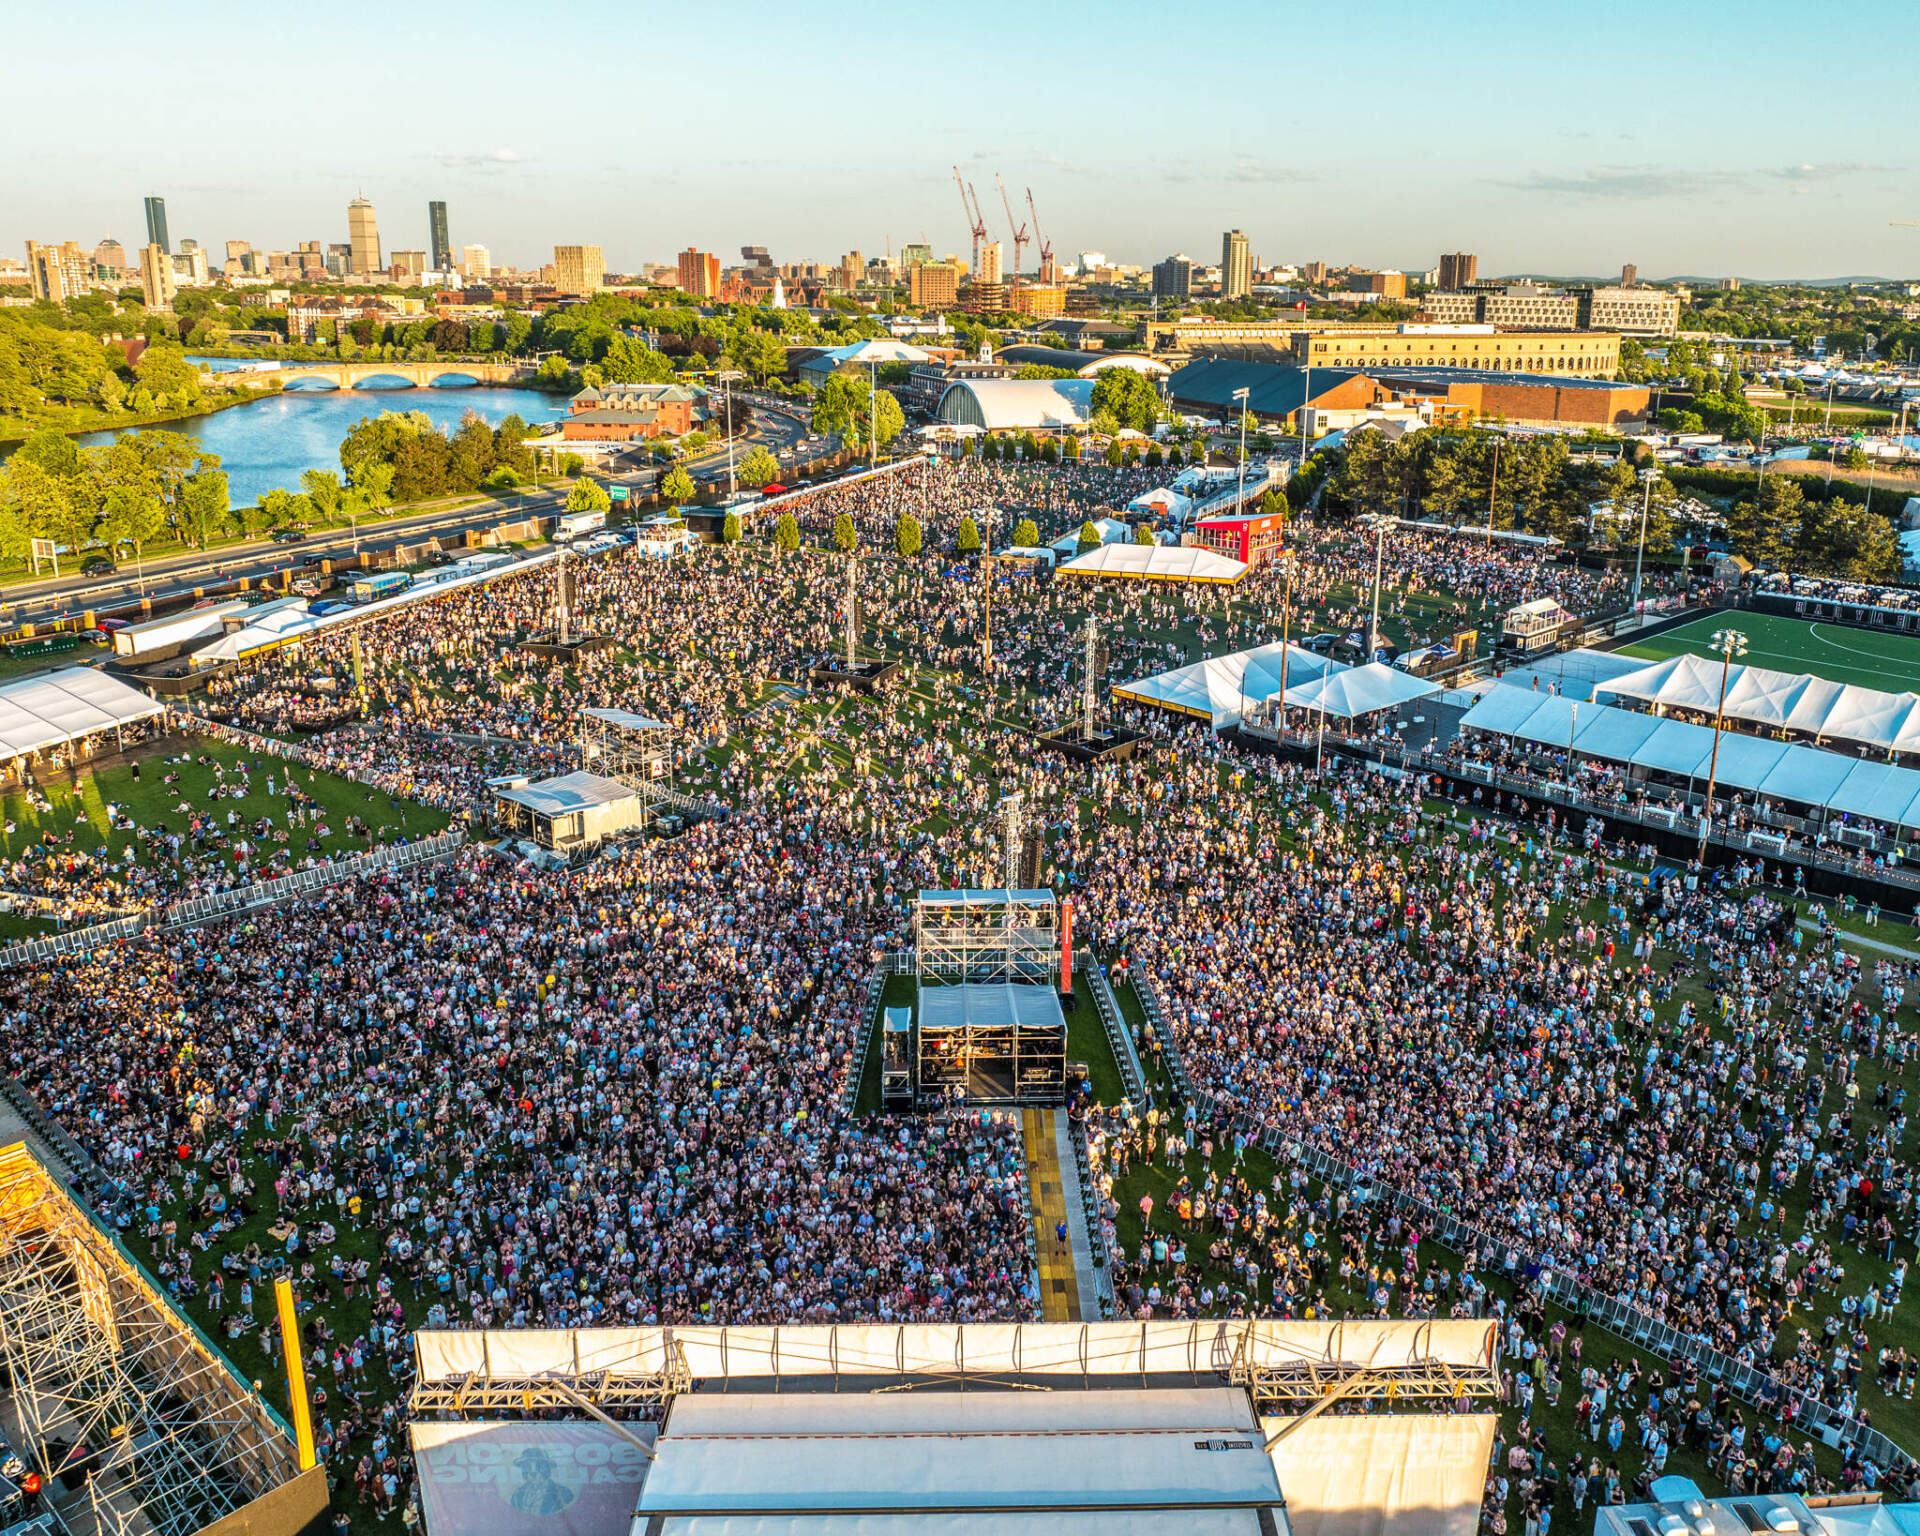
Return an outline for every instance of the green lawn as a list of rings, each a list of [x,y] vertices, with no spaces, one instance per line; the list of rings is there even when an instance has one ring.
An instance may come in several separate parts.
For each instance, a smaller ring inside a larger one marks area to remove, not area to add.
[[[1837,682],[1896,692],[1920,689],[1920,637],[1895,635],[1827,623],[1810,622],[1778,615],[1749,612],[1716,614],[1622,649],[1622,654],[1658,661],[1678,654],[1713,655],[1710,638],[1718,630],[1732,628],[1746,635],[1749,645],[1743,663],[1777,671],[1808,673]]]
[[[39,786],[52,810],[38,810],[23,788],[0,796],[0,852],[8,864],[0,885],[15,888],[11,862],[50,835],[63,853],[104,851],[117,863],[133,845],[140,867],[150,868],[165,855],[135,832],[114,829],[109,823],[110,805],[131,818],[140,829],[185,832],[189,818],[175,809],[183,800],[200,811],[216,810],[223,825],[230,810],[250,826],[260,817],[270,817],[280,830],[288,829],[287,779],[290,773],[296,786],[326,809],[324,837],[313,822],[291,830],[288,849],[294,863],[307,856],[306,840],[315,837],[327,857],[364,853],[376,843],[438,832],[448,824],[444,813],[329,774],[275,759],[268,764],[243,750],[198,739],[170,739],[158,753],[141,758],[139,780],[125,763],[96,771],[86,767],[69,780]],[[220,767],[231,782],[237,763],[262,764],[250,773],[247,795],[213,802],[207,797]],[[0,940],[52,930],[51,919],[0,913]],[[372,833],[372,839],[348,835],[348,816],[357,816]],[[266,794],[267,777],[275,779],[277,794]],[[179,775],[173,786],[163,782],[168,774]]]

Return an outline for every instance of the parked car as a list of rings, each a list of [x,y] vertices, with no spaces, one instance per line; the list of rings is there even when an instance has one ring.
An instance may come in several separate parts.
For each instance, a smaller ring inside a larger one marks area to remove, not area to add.
[[[115,573],[116,568],[115,561],[106,555],[96,554],[86,558],[81,562],[80,573],[84,576],[98,576]]]
[[[1328,654],[1341,637],[1329,632],[1324,632],[1309,636],[1300,642],[1304,649],[1319,654]]]

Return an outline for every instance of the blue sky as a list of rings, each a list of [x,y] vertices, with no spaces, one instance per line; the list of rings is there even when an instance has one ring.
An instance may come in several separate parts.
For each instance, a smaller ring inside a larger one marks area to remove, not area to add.
[[[1908,0],[1857,0],[1842,10],[1761,0],[1568,8],[1503,3],[1354,7],[1251,5],[793,4],[371,4],[350,0],[299,13],[212,0],[182,8],[103,2],[80,11],[40,6],[11,18],[1,120],[8,149],[0,250],[18,256],[26,238],[142,241],[141,196],[164,195],[173,236],[282,248],[299,239],[345,240],[345,204],[360,189],[375,202],[386,247],[425,248],[427,199],[447,200],[453,243],[484,242],[500,263],[545,260],[554,242],[596,242],[621,271],[694,244],[730,259],[742,243],[765,243],[780,261],[878,252],[924,236],[940,253],[968,246],[951,166],[975,182],[994,238],[1008,235],[993,176],[1003,174],[1021,217],[1028,185],[1055,250],[1147,262],[1175,250],[1217,261],[1221,229],[1242,226],[1260,258],[1425,268],[1451,248],[1478,252],[1483,272],[1605,273],[1634,260],[1644,276],[1920,274],[1920,231],[1888,227],[1920,213],[1912,136],[1890,133],[1910,95],[1914,13]]]

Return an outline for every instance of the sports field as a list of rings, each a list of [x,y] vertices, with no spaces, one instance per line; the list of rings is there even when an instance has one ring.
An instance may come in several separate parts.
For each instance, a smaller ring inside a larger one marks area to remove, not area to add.
[[[1722,612],[1623,648],[1621,654],[1657,660],[1684,653],[1705,656],[1715,654],[1709,640],[1718,629],[1734,628],[1746,635],[1749,646],[1743,663],[1783,672],[1808,673],[1834,681],[1894,692],[1920,690],[1920,638],[1756,613]]]

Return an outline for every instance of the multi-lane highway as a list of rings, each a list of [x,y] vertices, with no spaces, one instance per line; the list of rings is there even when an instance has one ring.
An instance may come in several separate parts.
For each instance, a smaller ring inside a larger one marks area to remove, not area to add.
[[[278,544],[266,538],[213,551],[169,551],[99,578],[68,575],[9,586],[0,600],[0,619],[9,625],[27,622],[43,625],[87,612],[113,611],[133,606],[143,594],[157,602],[246,577],[255,581],[329,557],[349,556],[357,546],[354,529],[315,531],[296,543]],[[434,535],[449,543],[468,529],[490,528],[504,521],[551,515],[564,500],[565,491],[553,490],[400,514],[363,523],[358,531],[358,546],[423,542]],[[831,440],[810,441],[805,416],[791,404],[752,400],[752,426],[734,446],[735,463],[755,446],[765,446],[780,459],[783,472],[838,450]],[[636,497],[651,493],[659,473],[652,465],[617,463],[594,477],[605,483],[627,485]],[[728,474],[725,446],[684,462],[699,485],[724,485]]]

